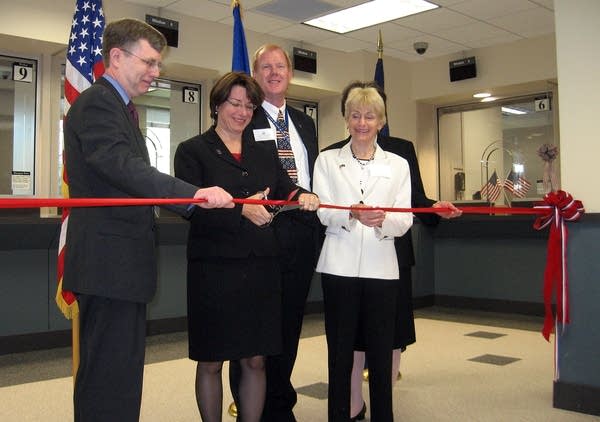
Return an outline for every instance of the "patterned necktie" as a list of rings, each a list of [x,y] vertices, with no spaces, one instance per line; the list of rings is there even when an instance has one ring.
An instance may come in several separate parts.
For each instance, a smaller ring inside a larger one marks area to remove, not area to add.
[[[278,153],[282,165],[294,183],[296,183],[298,179],[298,175],[295,160],[291,146],[289,133],[287,125],[281,110],[280,109],[277,118],[276,132]]]
[[[137,127],[139,127],[139,116],[134,104],[131,100],[127,105],[127,107],[129,111],[131,116]]]

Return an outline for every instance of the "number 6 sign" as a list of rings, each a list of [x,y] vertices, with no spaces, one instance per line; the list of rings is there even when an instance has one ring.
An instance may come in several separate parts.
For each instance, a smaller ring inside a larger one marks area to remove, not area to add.
[[[21,63],[17,62],[13,64],[13,79],[14,81],[31,83],[33,80],[33,65],[26,63]]]

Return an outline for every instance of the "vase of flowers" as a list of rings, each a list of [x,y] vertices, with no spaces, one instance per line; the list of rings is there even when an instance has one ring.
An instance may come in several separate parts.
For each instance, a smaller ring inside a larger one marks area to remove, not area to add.
[[[544,190],[547,193],[553,191],[557,191],[559,188],[555,170],[553,163],[558,155],[558,146],[551,144],[542,144],[537,151],[538,156],[544,161],[544,172],[543,176]]]

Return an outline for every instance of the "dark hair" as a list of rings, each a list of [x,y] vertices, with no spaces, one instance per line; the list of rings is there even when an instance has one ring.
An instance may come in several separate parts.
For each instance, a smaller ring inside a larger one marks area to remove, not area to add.
[[[224,75],[215,83],[210,92],[210,114],[212,119],[216,122],[217,118],[217,108],[227,100],[234,86],[240,86],[246,89],[246,93],[251,103],[258,107],[262,104],[264,97],[264,93],[256,81],[251,77],[245,73],[241,72],[229,72]]]
[[[112,48],[120,48],[118,47],[128,48],[133,44],[142,39],[147,40],[150,45],[158,52],[162,52],[167,45],[167,41],[163,34],[145,22],[136,19],[126,18],[111,22],[105,28],[103,35],[103,47],[102,51],[104,64],[107,69],[110,64],[110,52]]]
[[[346,102],[348,98],[350,91],[356,88],[373,88],[377,90],[378,94],[382,97],[387,115],[387,97],[383,89],[374,81],[360,81],[356,80],[351,82],[344,88],[342,92],[341,103],[341,112],[344,117],[345,113]]]

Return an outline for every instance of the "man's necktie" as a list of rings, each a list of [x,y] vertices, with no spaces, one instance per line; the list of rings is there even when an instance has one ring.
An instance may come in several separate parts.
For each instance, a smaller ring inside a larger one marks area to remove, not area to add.
[[[134,122],[139,129],[139,116],[135,106],[133,102],[131,101],[127,104],[127,108]],[[158,218],[159,216],[159,207],[153,205],[153,209],[155,217]]]
[[[296,183],[298,178],[296,163],[291,146],[289,133],[287,125],[281,110],[280,109],[277,118],[276,132],[278,153],[282,165],[294,183]]]
[[[139,126],[139,116],[134,104],[131,100],[127,105],[127,107],[133,120],[138,128]]]

